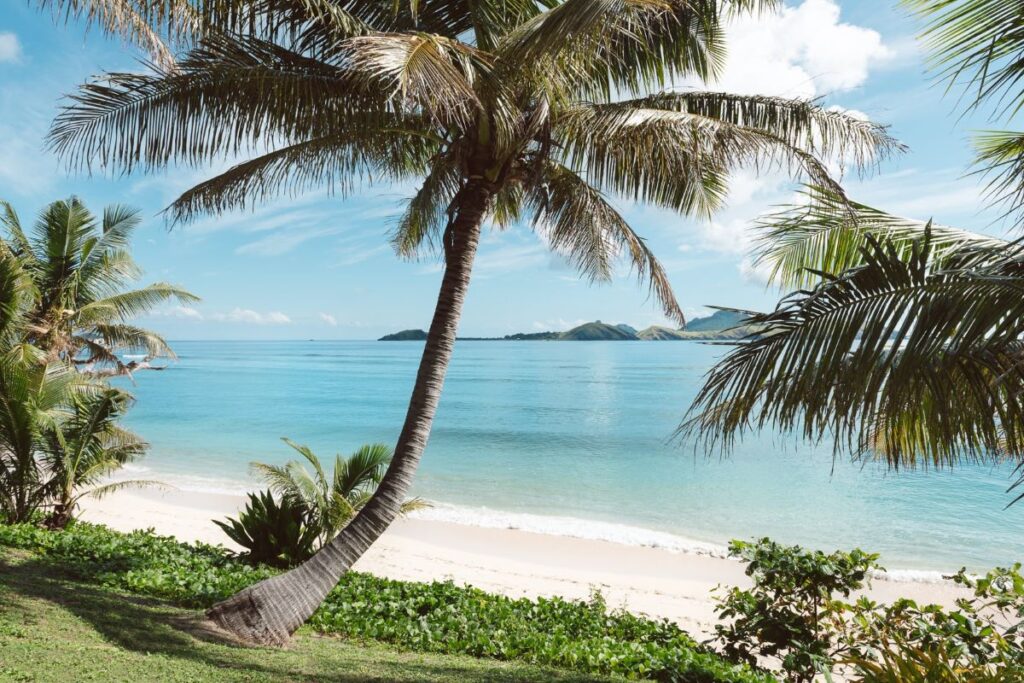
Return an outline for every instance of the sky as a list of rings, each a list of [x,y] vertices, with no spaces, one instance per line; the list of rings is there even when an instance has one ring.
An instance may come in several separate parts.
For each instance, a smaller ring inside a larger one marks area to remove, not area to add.
[[[226,167],[227,161],[147,175],[70,174],[45,147],[45,135],[64,95],[103,71],[142,71],[137,50],[72,22],[58,21],[23,0],[0,0],[0,198],[12,203],[26,224],[50,201],[77,194],[94,212],[114,202],[140,208],[145,220],[135,236],[134,254],[146,272],[142,282],[168,281],[185,287],[203,298],[197,305],[164,307],[140,321],[173,339],[370,339],[401,329],[428,326],[442,272],[438,260],[402,261],[392,251],[386,237],[414,186],[371,186],[343,199],[324,190],[280,199],[251,211],[204,217],[170,230],[160,213],[178,194]],[[911,150],[863,178],[849,174],[843,181],[851,197],[892,213],[997,235],[1006,234],[995,213],[982,211],[984,189],[979,178],[969,175],[971,131],[996,126],[981,114],[961,118],[954,95],[930,78],[916,35],[919,25],[891,0],[788,0],[780,13],[730,21],[728,61],[719,81],[700,86],[739,93],[822,99],[823,105],[857,111],[884,125]],[[524,226],[485,232],[459,333],[476,337],[566,328],[594,319],[640,327],[667,323],[658,306],[624,266],[611,284],[591,285]],[[795,200],[796,185],[787,176],[741,171],[731,179],[729,205],[709,221],[626,202],[613,202],[661,259],[688,318],[708,314],[712,305],[768,310],[779,297],[749,260],[750,226],[762,213]]]

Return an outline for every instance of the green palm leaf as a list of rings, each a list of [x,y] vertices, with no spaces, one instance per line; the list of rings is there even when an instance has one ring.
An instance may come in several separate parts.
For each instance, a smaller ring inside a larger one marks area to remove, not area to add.
[[[809,287],[819,281],[819,272],[840,273],[863,264],[863,252],[871,237],[883,241],[903,257],[909,257],[915,244],[922,239],[928,223],[894,216],[838,195],[829,189],[809,185],[803,189],[804,201],[781,209],[760,219],[756,226],[757,234],[753,251],[755,264],[768,267],[770,281],[785,289]],[[951,256],[968,247],[1000,248],[1006,241],[951,227],[931,224],[931,258],[933,265],[940,266]]]
[[[893,466],[922,464],[949,465],[964,459],[988,459],[1024,455],[1024,369],[1019,362],[1024,324],[1024,262],[1020,248],[971,246],[946,257],[940,268],[933,260],[931,229],[906,252],[870,237],[862,251],[862,265],[837,276],[826,275],[814,290],[796,293],[783,301],[775,312],[754,316],[750,322],[767,330],[761,337],[743,341],[710,371],[683,428],[707,444],[729,448],[748,431],[769,426],[797,433],[814,442],[834,436],[836,449],[885,458]]]

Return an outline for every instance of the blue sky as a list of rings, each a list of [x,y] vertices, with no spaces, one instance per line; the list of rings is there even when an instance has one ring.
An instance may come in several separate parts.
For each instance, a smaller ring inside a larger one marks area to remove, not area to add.
[[[251,212],[204,218],[169,232],[158,212],[182,191],[225,166],[177,170],[163,174],[120,177],[69,175],[44,148],[44,136],[64,94],[101,70],[138,70],[136,51],[75,24],[58,23],[21,0],[5,0],[0,22],[0,197],[13,203],[25,221],[49,201],[76,193],[95,209],[112,202],[140,207],[146,219],[136,238],[136,253],[149,281],[164,280],[186,286],[204,299],[191,308],[169,307],[144,321],[173,339],[368,339],[399,329],[428,325],[441,273],[436,261],[402,262],[388,249],[386,234],[413,187],[374,186],[344,200],[321,192],[283,199]],[[862,112],[884,124],[912,150],[865,179],[847,178],[846,187],[855,198],[895,213],[1002,235],[994,213],[979,212],[983,190],[976,178],[964,176],[970,162],[969,131],[993,125],[979,115],[962,119],[953,111],[957,100],[927,78],[913,23],[891,0],[788,0],[781,15],[740,20],[730,25],[730,57],[721,81],[708,87],[747,93],[824,98],[825,103]],[[592,286],[581,280],[527,228],[486,234],[461,328],[467,336],[566,328],[584,320],[622,321],[638,327],[665,323],[656,305],[625,269],[612,285]],[[706,313],[706,305],[770,308],[779,293],[767,289],[746,258],[750,222],[769,207],[792,200],[794,187],[785,177],[738,173],[728,208],[708,222],[622,202],[618,206],[664,261],[678,297],[690,315]]]

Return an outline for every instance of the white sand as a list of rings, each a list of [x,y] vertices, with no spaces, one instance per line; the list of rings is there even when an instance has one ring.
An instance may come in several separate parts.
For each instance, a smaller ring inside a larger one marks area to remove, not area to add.
[[[610,606],[676,621],[699,638],[710,633],[714,619],[711,591],[716,585],[748,585],[742,564],[728,559],[597,541],[538,534],[510,529],[489,529],[436,521],[406,519],[398,520],[357,564],[356,569],[391,578],[424,581],[449,579],[513,597],[561,596],[568,598],[587,598],[593,589],[600,589]],[[235,513],[245,500],[241,497],[190,492],[126,492],[84,503],[83,519],[126,531],[152,527],[159,533],[191,541],[227,544],[227,538],[210,520]],[[868,592],[875,600],[890,601],[900,596],[950,606],[965,592],[949,583],[898,582],[877,578]]]

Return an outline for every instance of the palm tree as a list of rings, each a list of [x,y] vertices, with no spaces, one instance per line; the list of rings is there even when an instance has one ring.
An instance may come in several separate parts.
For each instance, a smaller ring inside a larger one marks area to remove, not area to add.
[[[947,466],[964,461],[1016,461],[1024,468],[1024,245],[889,214],[851,201],[821,187],[809,189],[807,203],[768,217],[762,224],[757,257],[771,268],[775,281],[784,287],[805,287],[781,301],[774,312],[754,315],[753,323],[769,326],[774,334],[742,342],[711,370],[682,430],[727,449],[750,429],[776,426],[815,441],[835,437],[836,450],[885,460],[893,467],[920,465]],[[976,89],[969,108],[997,98],[1002,112],[1013,118],[1024,104],[1019,78],[1024,74],[1024,5],[993,0],[904,0],[928,21],[924,36],[934,56],[933,65],[953,85],[963,82]],[[1024,135],[1010,132],[987,132],[978,137],[978,170],[989,177],[992,200],[1005,202],[1007,216],[1020,217],[1024,202]]]
[[[27,341],[45,351],[52,360],[63,360],[89,372],[108,368],[117,373],[127,373],[130,369],[117,354],[130,350],[144,350],[149,357],[174,355],[162,336],[127,322],[167,301],[193,302],[199,299],[181,288],[165,283],[156,283],[137,289],[125,289],[142,274],[127,250],[131,236],[139,221],[138,211],[119,206],[106,207],[99,222],[77,198],[50,203],[41,213],[29,238],[10,204],[0,201],[0,222],[7,234],[0,247],[20,261],[34,295],[26,326]]]
[[[45,524],[51,528],[64,528],[72,518],[80,500],[86,497],[98,498],[123,488],[159,485],[156,481],[142,480],[108,481],[110,475],[144,455],[149,445],[140,437],[117,424],[133,400],[131,395],[121,390],[107,387],[98,387],[90,392],[80,392],[70,397],[70,408],[68,416],[48,433],[39,461],[46,473],[47,480],[44,487],[51,510]]]
[[[209,617],[244,640],[280,644],[310,616],[341,576],[399,514],[430,431],[452,349],[483,225],[528,224],[591,280],[608,280],[622,254],[672,319],[685,322],[666,273],[645,242],[610,203],[606,193],[706,217],[724,202],[729,174],[739,166],[786,167],[840,193],[820,158],[853,158],[865,167],[900,147],[880,126],[809,102],[664,88],[687,77],[707,79],[717,73],[723,54],[721,14],[776,6],[774,0],[347,0],[281,0],[258,2],[194,2],[211,31],[171,69],[115,74],[83,86],[53,124],[50,144],[73,167],[99,166],[124,172],[161,168],[171,163],[200,164],[224,155],[255,156],[182,194],[168,209],[172,221],[241,208],[281,195],[323,186],[344,195],[361,181],[422,180],[392,234],[397,253],[410,258],[434,250],[444,257],[444,275],[406,417],[385,477],[361,513],[313,558],[292,571],[256,585],[209,610]]]
[[[386,444],[370,444],[362,446],[349,456],[336,455],[333,472],[329,475],[325,472],[322,462],[309,447],[284,438],[283,441],[300,454],[313,467],[311,474],[301,461],[293,460],[281,466],[255,462],[250,466],[275,493],[306,510],[309,523],[317,529],[321,546],[332,540],[369,501],[380,482],[392,457],[392,450]],[[406,513],[426,506],[421,499],[410,499],[401,504],[401,512]]]
[[[27,522],[46,499],[45,475],[37,457],[41,441],[61,420],[69,397],[81,387],[82,378],[64,363],[48,363],[37,349],[21,342],[27,306],[31,300],[31,284],[18,260],[11,253],[0,250],[0,514],[10,522]]]

